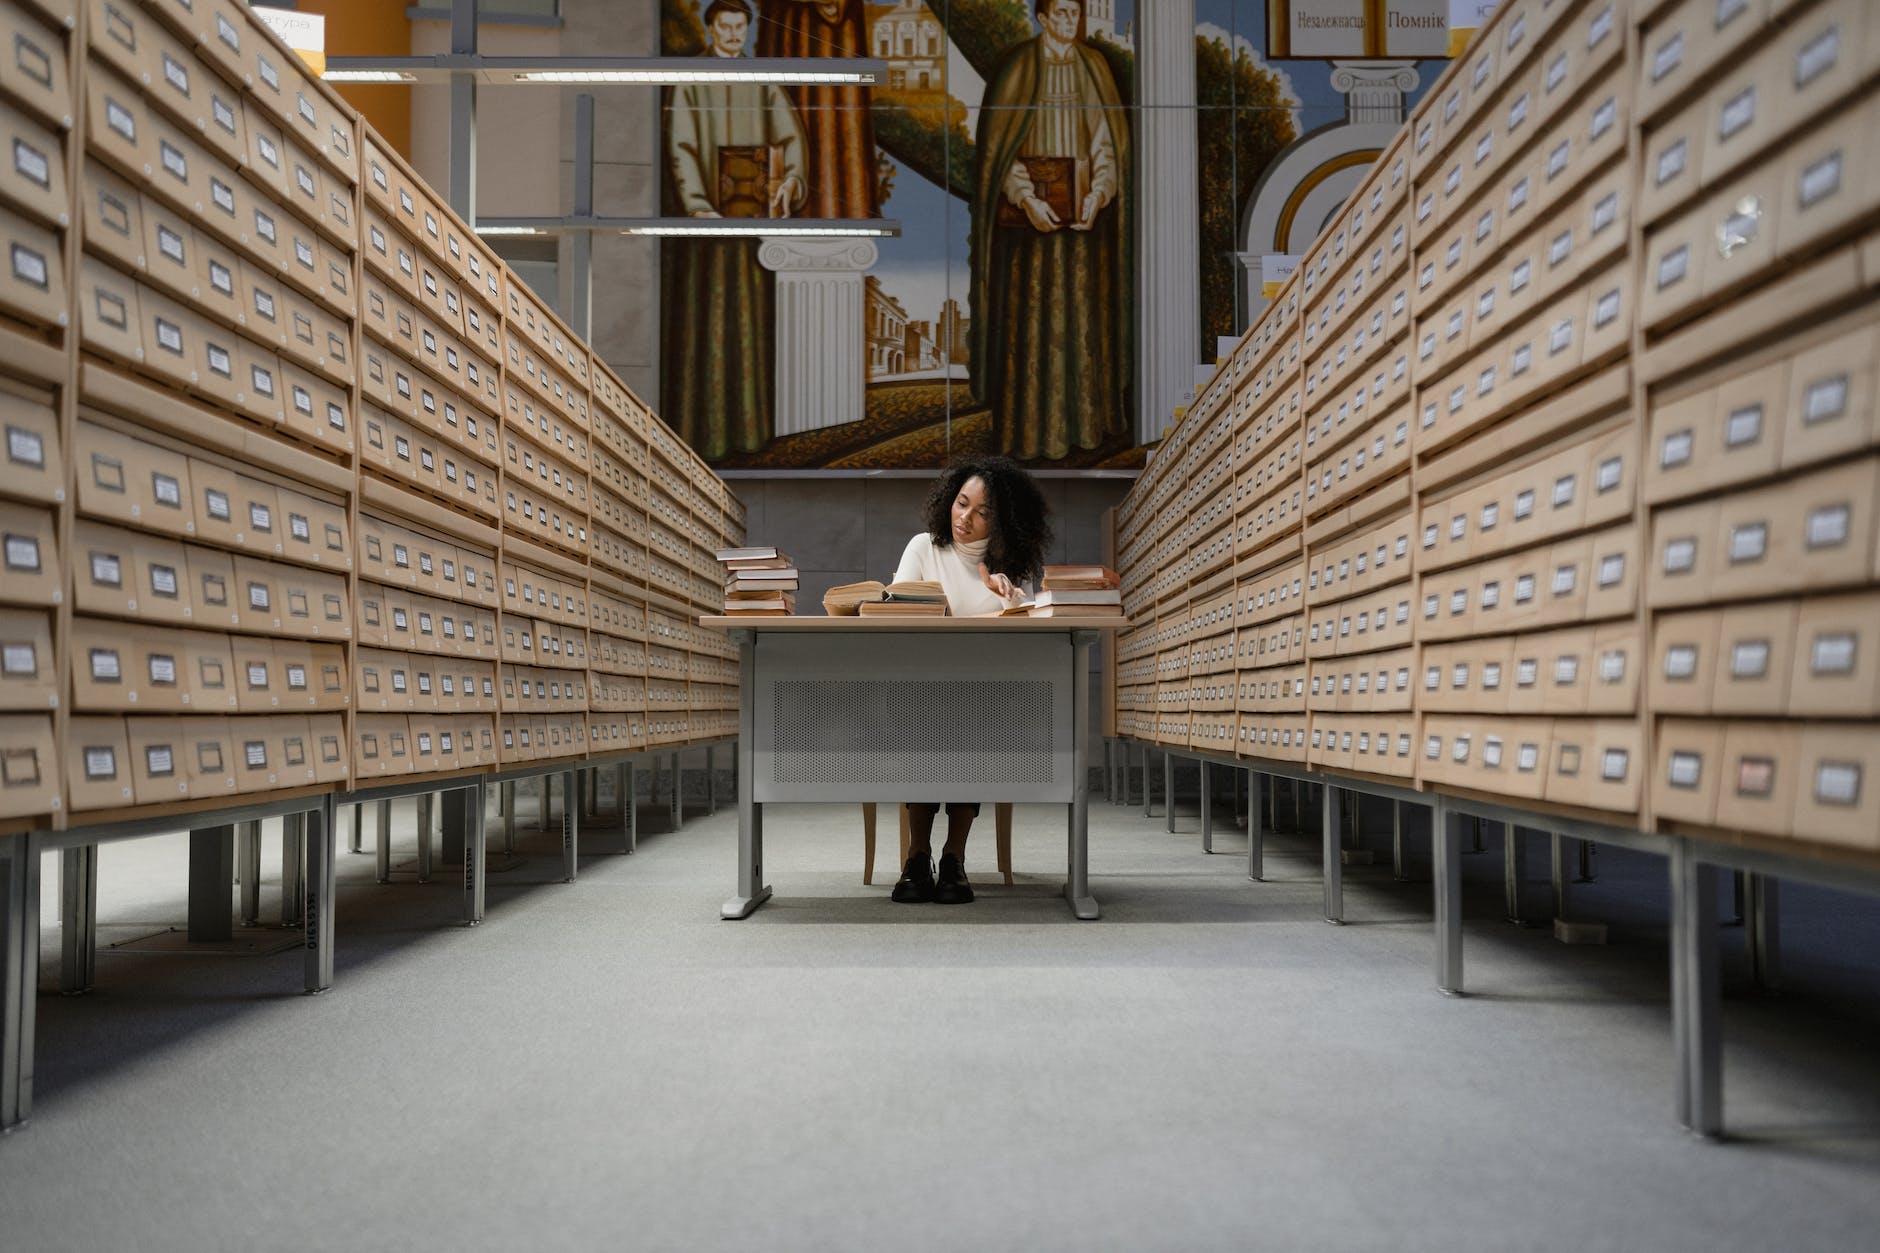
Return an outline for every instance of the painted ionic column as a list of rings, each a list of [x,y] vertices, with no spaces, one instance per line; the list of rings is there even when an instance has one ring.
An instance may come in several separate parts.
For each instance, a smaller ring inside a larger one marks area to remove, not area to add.
[[[773,406],[775,435],[782,436],[863,419],[867,370],[864,274],[878,259],[878,247],[873,241],[763,238],[759,251],[760,264],[777,275],[774,310],[775,348]]]
[[[1137,110],[1132,146],[1136,155],[1138,346],[1139,378],[1137,426],[1141,442],[1158,440],[1171,421],[1175,407],[1185,405],[1195,386],[1196,366],[1200,361],[1198,162],[1196,95],[1195,8],[1193,0],[1159,0],[1136,6],[1135,33]]]

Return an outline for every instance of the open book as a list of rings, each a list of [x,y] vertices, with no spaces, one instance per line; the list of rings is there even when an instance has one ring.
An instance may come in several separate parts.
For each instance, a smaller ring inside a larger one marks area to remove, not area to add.
[[[886,589],[884,584],[875,580],[865,580],[832,588],[823,595],[823,604],[826,614],[833,616],[856,616],[861,603],[880,601]]]

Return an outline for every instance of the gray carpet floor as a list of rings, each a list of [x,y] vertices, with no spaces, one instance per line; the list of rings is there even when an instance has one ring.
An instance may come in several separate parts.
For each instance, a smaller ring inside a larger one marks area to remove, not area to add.
[[[1246,879],[1243,838],[1230,831],[1204,856],[1191,812],[1172,836],[1137,808],[1092,808],[1091,868],[1103,920],[1076,923],[1058,894],[1064,860],[1061,810],[1019,809],[1014,887],[995,883],[989,828],[968,859],[982,898],[967,908],[891,905],[892,828],[875,887],[863,888],[856,807],[778,807],[768,817],[772,902],[743,923],[717,918],[734,882],[736,822],[729,808],[662,833],[663,812],[644,806],[639,852],[622,856],[616,834],[586,834],[579,882],[560,883],[555,849],[538,841],[490,879],[488,922],[466,931],[451,882],[373,884],[370,856],[342,856],[337,984],[323,997],[298,996],[299,956],[136,955],[107,945],[182,923],[187,850],[179,837],[107,847],[102,855],[98,989],[62,999],[49,963],[39,1004],[38,1092],[33,1122],[0,1144],[0,1248],[38,1250],[426,1249],[1809,1250],[1871,1249],[1880,1215],[1880,927],[1874,902],[1798,888],[1784,894],[1785,994],[1747,992],[1738,931],[1726,937],[1727,1141],[1707,1144],[1683,1135],[1673,1120],[1662,862],[1609,849],[1577,908],[1613,928],[1609,946],[1570,948],[1502,920],[1498,854],[1466,858],[1467,999],[1433,991],[1428,882],[1393,882],[1387,861],[1347,872],[1347,927],[1322,922],[1316,838],[1272,836],[1263,884]],[[398,860],[413,856],[410,809],[402,808]],[[1417,879],[1428,842],[1411,824]]]

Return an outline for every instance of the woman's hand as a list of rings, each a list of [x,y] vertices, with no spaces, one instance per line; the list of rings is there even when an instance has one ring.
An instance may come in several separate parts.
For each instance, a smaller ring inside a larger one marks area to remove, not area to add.
[[[1017,589],[1007,576],[990,572],[986,563],[982,562],[979,565],[979,572],[985,586],[1004,600],[1011,600],[1018,594]]]

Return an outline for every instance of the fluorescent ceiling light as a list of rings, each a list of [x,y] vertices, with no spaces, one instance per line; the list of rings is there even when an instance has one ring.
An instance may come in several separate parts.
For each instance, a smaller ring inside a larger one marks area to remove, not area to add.
[[[668,225],[662,224],[623,228],[621,234],[665,236],[768,237],[798,236],[803,237],[885,237],[899,233],[893,229],[876,227],[792,227],[776,225],[774,219],[750,219],[746,224]]]
[[[520,83],[581,84],[681,84],[704,83],[842,84],[872,85],[878,80],[873,72],[829,72],[764,70],[732,71],[714,70],[708,71],[659,69],[655,70],[537,70],[514,73],[513,80]]]
[[[533,227],[523,226],[479,226],[475,228],[477,234],[487,236],[533,236],[544,233]]]
[[[326,71],[321,77],[326,81],[336,83],[384,83],[395,84],[416,83],[416,75],[403,71],[377,70],[352,70],[339,69]]]

